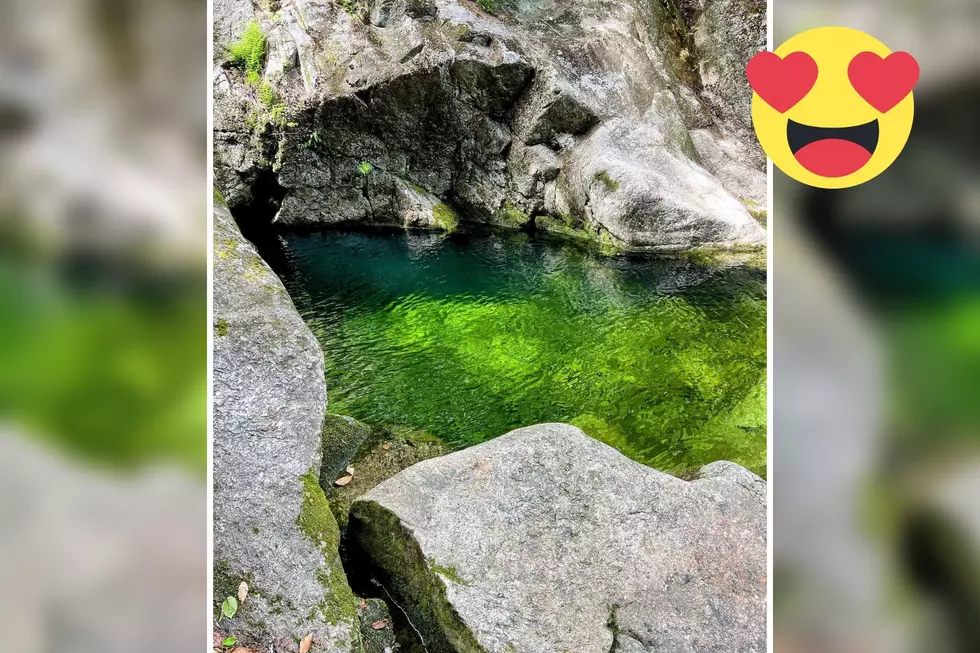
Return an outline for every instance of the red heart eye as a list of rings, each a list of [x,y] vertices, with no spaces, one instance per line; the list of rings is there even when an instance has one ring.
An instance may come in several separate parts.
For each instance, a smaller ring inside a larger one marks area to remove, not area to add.
[[[848,77],[853,87],[862,98],[881,113],[886,113],[907,97],[919,79],[919,65],[911,55],[905,52],[895,52],[884,58],[870,52],[862,52],[854,57],[848,67]]]
[[[754,56],[747,65],[746,73],[751,87],[765,102],[781,113],[785,113],[803,99],[813,87],[816,82],[818,74],[817,64],[810,55],[804,52],[793,52],[782,58],[772,52],[764,51]]]

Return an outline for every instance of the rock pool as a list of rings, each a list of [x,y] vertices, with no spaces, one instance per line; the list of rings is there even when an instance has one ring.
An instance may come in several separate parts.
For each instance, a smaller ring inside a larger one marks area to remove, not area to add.
[[[427,431],[457,448],[476,444],[522,426],[544,422],[569,422],[641,463],[680,475],[717,459],[733,460],[764,476],[766,453],[766,271],[747,266],[711,267],[688,259],[609,257],[520,233],[438,235],[429,233],[327,231],[279,236],[281,250],[267,256],[285,282],[299,310],[321,342],[326,360],[329,411],[353,416],[368,423],[406,426]]]

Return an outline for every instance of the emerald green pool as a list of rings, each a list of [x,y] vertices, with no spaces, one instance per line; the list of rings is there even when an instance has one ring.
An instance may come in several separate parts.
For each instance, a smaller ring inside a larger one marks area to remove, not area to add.
[[[734,460],[763,475],[766,458],[766,271],[747,267],[712,268],[687,260],[610,258],[520,234],[438,236],[434,234],[323,232],[280,236],[283,252],[274,261],[298,308],[320,340],[325,354],[330,412],[350,415],[368,423],[404,426],[427,431],[458,447],[472,446],[521,426],[553,421],[570,422],[636,460],[679,475],[718,459]]]

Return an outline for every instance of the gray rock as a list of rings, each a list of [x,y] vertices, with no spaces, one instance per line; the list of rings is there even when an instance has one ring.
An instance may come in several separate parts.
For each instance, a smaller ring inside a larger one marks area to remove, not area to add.
[[[639,465],[567,424],[547,424],[520,429],[482,445],[417,464],[368,492],[352,506],[349,533],[351,541],[379,572],[425,639],[428,651],[485,651],[495,653],[569,651],[579,653],[638,652],[749,652],[766,650],[766,521],[765,482],[731,462],[710,465],[691,483]]]
[[[325,413],[326,397],[322,352],[316,340],[295,309],[282,283],[239,231],[227,208],[217,202],[214,211],[214,408],[213,471],[215,611],[226,596],[234,596],[242,579],[251,587],[235,618],[220,621],[223,629],[235,635],[241,644],[274,651],[293,651],[293,641],[312,633],[322,650],[337,652],[360,651],[355,601],[342,570],[338,550],[340,533],[318,482],[320,462],[320,432]]]
[[[338,3],[286,0],[280,11],[281,28],[266,20],[274,34],[267,78],[287,100],[290,128],[253,134],[226,125],[244,125],[227,94],[260,115],[264,110],[235,71],[216,82],[216,179],[232,207],[259,201],[270,169],[286,192],[277,221],[282,226],[359,223],[440,229],[445,225],[425,214],[440,201],[454,205],[464,220],[512,226],[530,225],[537,214],[587,237],[633,250],[674,250],[694,247],[753,248],[765,243],[764,231],[731,194],[757,199],[758,179],[765,180],[765,162],[745,123],[751,93],[743,69],[758,42],[765,43],[765,12],[756,12],[755,0],[703,0],[677,6],[636,0],[532,6],[524,3],[502,16],[491,16],[460,0],[370,0],[347,12]],[[622,193],[615,197],[598,196],[591,166],[597,160],[634,169],[617,173]],[[295,51],[301,74],[277,74]],[[363,161],[375,169],[367,184],[355,172]],[[578,167],[552,184],[562,167]],[[737,12],[733,20],[723,20],[725,11]]]
[[[662,127],[616,120],[605,123],[567,157],[558,188],[567,190],[560,205],[569,213],[601,227],[625,248],[676,251],[700,247],[723,248],[736,244],[748,246],[765,244],[765,232],[741,204],[704,167],[676,151]]]
[[[372,434],[371,427],[348,416],[338,415],[326,415],[321,435],[322,447],[322,460],[319,476],[320,485],[324,488],[329,488],[333,486],[335,480],[341,476],[362,445]]]

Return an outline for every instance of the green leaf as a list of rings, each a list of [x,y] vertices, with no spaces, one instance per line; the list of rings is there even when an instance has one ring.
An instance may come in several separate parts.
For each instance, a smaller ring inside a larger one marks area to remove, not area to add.
[[[234,597],[228,596],[222,604],[222,614],[228,618],[233,618],[237,612],[238,608],[238,600]]]
[[[221,645],[226,647],[235,645],[237,641],[235,637],[230,637],[225,638],[222,642]]]
[[[361,174],[365,176],[369,174],[373,171],[373,167],[370,163],[365,161],[360,164],[358,168]]]

